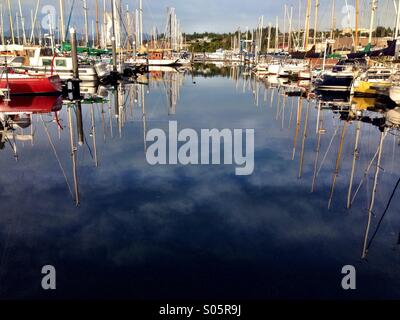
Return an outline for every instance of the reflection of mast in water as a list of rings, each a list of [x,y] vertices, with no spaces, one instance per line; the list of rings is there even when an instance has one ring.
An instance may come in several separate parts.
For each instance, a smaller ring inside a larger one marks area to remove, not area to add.
[[[345,120],[342,130],[338,153],[336,161],[332,184],[331,188],[330,195],[328,203],[328,209],[332,208],[331,207],[333,197],[334,193],[335,186],[340,167],[341,155],[342,153],[344,140],[348,124],[347,120],[346,122]]]
[[[141,101],[142,111],[143,132],[144,151],[145,153],[147,152],[147,148],[146,135],[147,130],[146,126],[147,126],[146,122],[145,103],[144,85],[141,85],[140,88]]]
[[[323,123],[323,118],[321,118],[321,114],[320,111],[321,107],[321,103],[318,103],[318,107],[317,126],[316,124],[317,130],[317,134],[318,136],[317,141],[316,154],[314,162],[314,170],[312,183],[311,192],[315,192],[315,187],[317,174],[317,170],[319,157],[321,143],[321,139],[323,132],[324,134]]]
[[[122,136],[123,114],[124,97],[124,93],[123,89],[122,84],[120,84],[115,88],[114,95],[114,103],[115,117],[117,120],[119,135],[121,139]]]
[[[170,73],[166,73],[167,78],[166,85],[166,89],[168,101],[168,115],[172,115],[176,114],[176,108],[177,102],[179,98],[179,90],[180,86],[179,79],[180,74],[176,72],[177,73],[168,72]]]
[[[282,117],[281,129],[285,128],[284,127],[285,111],[286,106],[287,96],[288,95],[284,94],[283,102],[282,113],[281,119]]]
[[[369,232],[372,216],[374,206],[375,202],[375,198],[377,189],[377,183],[380,170],[381,166],[381,159],[382,155],[383,143],[387,133],[386,129],[381,132],[381,133],[379,145],[378,149],[378,153],[375,173],[372,193],[371,195],[371,199],[368,211],[368,220],[366,228],[364,242],[362,255],[362,259],[365,259],[367,255],[368,251],[367,245]]]
[[[98,167],[97,149],[96,138],[96,128],[94,112],[94,104],[92,104],[91,107],[91,126],[92,126],[91,130],[91,134],[93,142],[94,152],[94,158],[95,166]]]
[[[101,105],[101,111],[102,125],[103,137],[103,141],[106,142],[106,137],[105,120],[105,114],[104,107],[104,103],[102,100]]]
[[[66,182],[67,186],[72,198],[74,199],[74,195],[73,193],[67,177],[66,173],[58,155],[57,151],[53,142],[51,138],[51,136],[42,115],[40,115],[41,121],[44,127],[49,143],[53,151],[55,157],[58,163],[60,169],[63,174],[64,178]],[[61,129],[59,125],[58,127],[59,131]]]
[[[273,106],[275,92],[275,88],[273,88],[272,91],[270,101],[270,108],[274,107]]]
[[[304,157],[305,143],[307,136],[308,120],[309,114],[309,110],[311,102],[309,100],[308,102],[306,114],[304,127],[303,131],[303,135],[300,160],[299,168],[299,172],[298,176],[299,180],[302,176],[303,166],[304,161]]]
[[[356,164],[356,161],[358,157],[359,152],[358,148],[360,133],[361,127],[361,123],[359,120],[357,123],[355,141],[353,153],[353,157],[352,168],[351,172],[349,185],[347,199],[347,208],[350,208],[351,206],[351,195],[354,177],[355,168]]]
[[[18,154],[17,150],[16,137],[15,131],[12,131],[12,138],[13,136],[12,141],[13,139],[12,147],[14,155],[14,158],[17,163],[18,161]]]
[[[288,128],[290,129],[291,127],[293,115],[294,104],[294,100],[295,100],[293,96],[291,99],[291,107],[289,119],[289,123]]]
[[[71,150],[72,166],[74,182],[75,200],[77,207],[80,203],[80,199],[78,186],[77,165],[77,149],[74,143],[74,131],[72,125],[72,113],[70,105],[68,108],[68,122],[70,134],[70,146]],[[77,119],[78,121],[78,116]]]
[[[254,79],[254,92],[253,90],[254,98],[254,102],[257,107],[259,106],[259,82],[255,76]]]
[[[263,97],[263,101],[265,106],[266,100],[267,102],[268,91],[264,86]]]
[[[130,113],[132,120],[134,117],[134,113],[133,109],[134,103],[134,95],[133,86],[130,86],[129,89],[129,99]]]
[[[299,97],[299,98],[297,110],[297,118],[295,134],[294,139],[294,143],[292,156],[292,160],[294,160],[295,156],[297,141],[299,131],[301,122],[302,106],[302,96]]]
[[[114,134],[113,133],[113,119],[112,114],[111,99],[110,102],[108,104],[109,117],[110,133],[111,138],[113,138]]]
[[[279,116],[281,101],[281,95],[279,91],[279,90],[278,88],[277,95],[277,107],[276,116],[276,120],[278,120]]]

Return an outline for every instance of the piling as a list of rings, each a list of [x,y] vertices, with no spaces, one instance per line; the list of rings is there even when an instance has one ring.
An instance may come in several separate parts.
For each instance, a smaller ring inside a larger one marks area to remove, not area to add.
[[[79,99],[80,97],[80,84],[79,73],[78,64],[77,45],[76,32],[74,28],[70,28],[71,47],[71,51],[73,70],[72,86],[73,98],[75,99]]]

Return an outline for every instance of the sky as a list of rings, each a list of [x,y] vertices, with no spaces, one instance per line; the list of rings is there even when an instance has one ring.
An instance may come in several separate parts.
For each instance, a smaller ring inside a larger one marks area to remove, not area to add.
[[[230,32],[235,30],[239,27],[243,30],[256,27],[260,16],[264,16],[264,24],[268,25],[270,21],[274,26],[276,17],[279,16],[280,28],[283,28],[284,5],[293,6],[293,22],[295,29],[300,25],[304,27],[306,0],[289,0],[283,1],[269,0],[148,0],[143,0],[143,20],[145,32],[149,32],[156,25],[161,32],[165,29],[167,7],[174,7],[185,33],[202,32]],[[378,0],[379,5],[376,24],[394,27],[395,23],[395,12],[392,0]],[[83,0],[64,0],[66,21],[72,2],[76,1],[71,20],[71,25],[83,30]],[[331,6],[332,0],[320,0],[319,21],[319,28],[329,29],[331,21]],[[352,13],[351,6],[355,5],[355,0],[336,0],[336,19],[338,28],[348,21],[346,1]],[[361,27],[369,27],[370,0],[360,0],[360,13]],[[21,0],[22,10],[26,20],[30,21],[30,11],[34,10],[37,0]],[[38,19],[42,19],[45,15],[40,11],[47,5],[53,5],[58,12],[59,0],[40,0]],[[88,0],[89,27],[95,18],[95,0]],[[138,7],[138,0],[117,0],[122,2],[124,9],[128,5],[130,11]],[[2,1],[5,29],[9,27],[8,12],[6,1]],[[18,9],[18,0],[10,0],[14,16]],[[314,6],[311,11],[311,27],[313,26]],[[112,0],[105,0],[107,8]],[[102,9],[104,0],[98,0]],[[299,2],[302,6],[299,20]],[[313,7],[316,0],[311,0]]]

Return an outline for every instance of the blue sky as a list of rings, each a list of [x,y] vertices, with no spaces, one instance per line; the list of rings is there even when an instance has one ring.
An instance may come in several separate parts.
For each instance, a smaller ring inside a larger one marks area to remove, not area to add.
[[[158,26],[159,30],[164,30],[167,7],[175,7],[178,17],[181,21],[184,31],[189,33],[206,31],[227,32],[234,30],[239,27],[243,30],[247,27],[251,28],[257,25],[258,18],[263,14],[265,23],[270,22],[275,23],[275,17],[279,15],[281,28],[283,28],[284,4],[294,7],[294,23],[297,28],[299,24],[299,3],[303,4],[300,19],[302,27],[304,23],[304,17],[306,0],[288,0],[284,1],[268,0],[150,0],[143,0],[144,18],[144,27],[147,32],[154,26]],[[379,0],[377,25],[395,26],[395,15],[392,0]],[[323,28],[329,28],[331,17],[331,0],[320,0],[319,26]],[[83,0],[76,0],[71,21],[73,25],[83,29],[82,25],[83,17]],[[362,27],[367,27],[369,23],[370,0],[360,0],[360,15]],[[347,20],[346,10],[346,0],[336,0],[337,25],[341,24],[343,19]],[[34,9],[37,0],[21,0],[24,14],[29,21],[30,11]],[[95,0],[88,0],[90,26],[95,16]],[[138,6],[138,0],[122,0],[123,8],[128,4],[131,11]],[[58,9],[59,0],[40,0],[40,8],[48,4],[54,5]],[[65,0],[67,16],[73,0]],[[14,11],[18,8],[18,0],[11,0]],[[347,0],[349,6],[354,5],[355,0]],[[2,1],[4,10],[6,15],[6,1]],[[104,0],[98,0],[101,8]],[[9,23],[5,18],[5,30]],[[106,0],[107,8],[111,0]],[[43,16],[39,9],[39,18]],[[312,20],[314,11],[312,8]]]

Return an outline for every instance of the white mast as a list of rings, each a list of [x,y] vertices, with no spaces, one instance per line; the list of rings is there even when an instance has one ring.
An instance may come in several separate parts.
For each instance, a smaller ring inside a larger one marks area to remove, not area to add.
[[[298,38],[297,47],[300,47],[301,46],[300,42],[301,44],[300,38],[301,40],[301,0],[299,0],[299,4],[298,21]]]
[[[330,37],[332,41],[334,38],[335,21],[335,0],[332,0],[332,5],[331,22],[331,33]]]
[[[372,0],[371,7],[371,16],[370,21],[369,38],[369,44],[373,43],[372,42],[372,36],[374,24],[375,16],[377,8],[378,1],[376,0]]]
[[[304,45],[304,50],[307,51],[309,39],[309,28],[310,16],[311,4],[311,0],[307,0],[307,7],[305,25],[304,40],[303,47]]]
[[[270,51],[271,35],[272,24],[270,23],[269,22],[268,34],[268,38],[267,49],[267,53],[271,52]]]
[[[13,23],[13,18],[12,11],[11,7],[10,0],[7,0],[8,5],[9,17],[10,27],[11,33],[12,43],[15,44],[14,34]]]
[[[64,17],[64,0],[59,0],[60,13],[61,23],[61,41],[64,42],[65,42],[65,34]]]
[[[23,44],[26,44],[26,40],[25,25],[25,18],[23,16],[22,11],[21,2],[22,1],[18,0],[19,10],[21,22],[22,32],[23,40]]]
[[[288,51],[290,51],[292,43],[291,39],[292,29],[293,10],[293,6],[291,6],[290,13],[289,22],[289,26],[288,43]]]
[[[93,18],[91,21],[91,27],[92,43],[92,44],[93,49],[96,45],[95,44],[95,26]]]
[[[283,34],[283,50],[285,50],[286,38],[286,24],[287,10],[287,6],[285,3],[284,8],[284,17]]]
[[[84,17],[85,29],[85,46],[89,46],[89,28],[88,23],[87,6],[87,0],[83,0]]]
[[[1,37],[2,45],[5,45],[4,33],[4,29],[3,12],[3,7],[0,3],[0,21],[1,33]]]
[[[261,23],[260,30],[259,49],[260,53],[262,50],[262,39],[263,35],[264,21],[264,16],[261,16]]]
[[[140,48],[142,47],[143,43],[143,15],[142,0],[139,0],[139,44]]]
[[[102,27],[103,33],[102,39],[103,43],[103,48],[106,49],[107,47],[107,19],[106,14],[107,16],[106,9],[106,0],[103,0],[103,23]]]
[[[395,39],[397,39],[399,35],[399,31],[400,17],[400,0],[398,1],[397,10],[396,27],[395,35]]]
[[[139,47],[139,51],[140,50],[139,27],[139,10],[137,9],[135,9],[135,47]]]
[[[315,9],[314,26],[314,35],[313,44],[316,45],[317,34],[318,20],[319,3],[319,0],[316,0],[315,3]]]
[[[279,45],[279,19],[277,15],[276,17],[276,22],[275,39],[275,51],[277,52]]]
[[[17,42],[19,46],[20,44],[20,32],[19,23],[18,14],[16,11],[15,17],[16,21],[17,33]]]
[[[36,23],[37,15],[40,2],[40,0],[37,0],[37,4],[35,10],[34,18],[32,19],[31,34],[30,39],[30,43],[32,43],[34,39],[33,40],[34,35],[34,31]]]

